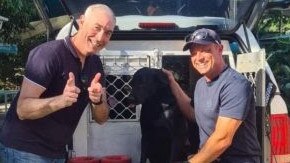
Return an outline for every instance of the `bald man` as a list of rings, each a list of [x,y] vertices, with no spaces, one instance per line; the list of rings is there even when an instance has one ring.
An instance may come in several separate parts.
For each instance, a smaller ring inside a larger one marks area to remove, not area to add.
[[[26,65],[24,78],[22,84],[21,89],[13,101],[9,110],[7,113],[0,136],[0,155],[3,162],[23,162],[27,163],[32,162],[49,162],[64,163],[66,152],[65,147],[70,141],[81,116],[87,105],[90,104],[93,118],[97,123],[102,124],[108,120],[109,110],[106,101],[105,83],[103,67],[100,59],[98,55],[99,51],[105,47],[109,41],[116,23],[116,20],[113,12],[108,6],[100,4],[95,4],[88,7],[83,15],[80,16],[79,23],[79,30],[74,36],[65,38],[61,40],[51,41],[40,45],[31,50]]]

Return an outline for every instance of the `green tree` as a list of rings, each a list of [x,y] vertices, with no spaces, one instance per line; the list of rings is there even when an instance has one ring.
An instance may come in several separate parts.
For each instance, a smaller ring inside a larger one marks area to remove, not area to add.
[[[0,42],[4,43],[15,44],[18,46],[18,55],[11,55],[0,53],[0,66],[1,64],[0,71],[0,89],[17,89],[22,79],[21,75],[23,74],[23,68],[29,52],[34,45],[40,43],[38,42],[44,41],[43,36],[38,36],[34,38],[25,40],[21,40],[21,33],[28,30],[32,28],[29,23],[32,20],[38,19],[37,11],[34,5],[32,0],[0,0],[0,15],[8,18],[10,20],[4,23],[2,28],[0,31]]]
[[[265,13],[262,18],[257,27],[258,27],[257,31],[257,35],[260,39],[262,47],[266,49],[267,53],[267,60],[275,76],[283,98],[286,101],[289,112],[290,110],[290,57],[289,53],[290,51],[290,35],[288,34],[290,27],[290,18],[288,15],[284,14],[282,10],[271,10]]]
[[[1,15],[8,18],[9,20],[10,21],[4,23],[3,28],[0,32],[0,41],[10,43],[20,42],[21,40],[19,33],[23,32],[28,29],[26,28],[31,28],[29,25],[30,20],[34,18],[37,18],[37,11],[36,11],[32,0],[0,0],[0,6],[1,10],[0,11],[0,15]]]

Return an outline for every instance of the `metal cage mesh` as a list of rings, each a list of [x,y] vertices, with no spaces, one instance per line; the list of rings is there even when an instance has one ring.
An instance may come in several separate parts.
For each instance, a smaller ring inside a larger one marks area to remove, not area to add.
[[[140,110],[141,106],[132,107],[128,104],[126,99],[129,95],[130,92],[126,89],[131,88],[130,83],[132,79],[134,73],[139,69],[143,67],[165,68],[172,71],[178,82],[185,91],[189,94],[192,92],[193,87],[190,81],[191,76],[192,72],[190,72],[188,56],[181,56],[167,55],[160,57],[161,59],[162,65],[156,66],[153,61],[158,59],[151,56],[122,56],[102,56],[102,61],[104,68],[106,76],[106,81],[107,101],[110,108],[110,112],[109,116],[111,121],[135,121],[139,120]]]
[[[106,83],[107,101],[110,108],[110,112],[109,116],[111,121],[137,121],[139,117],[138,106],[134,107],[130,107],[130,105],[126,100],[130,93],[127,88],[131,89],[130,82],[132,79],[134,73],[139,69],[143,67],[150,67],[150,57],[145,55],[141,56],[127,55],[119,55],[113,56],[110,55],[106,56],[101,56],[101,58],[106,76]]]
[[[255,96],[256,106],[259,106],[264,107],[265,105],[265,52],[266,51],[262,50],[261,51],[253,53],[241,54],[237,56],[237,71],[244,75],[252,84],[253,89],[254,87]]]

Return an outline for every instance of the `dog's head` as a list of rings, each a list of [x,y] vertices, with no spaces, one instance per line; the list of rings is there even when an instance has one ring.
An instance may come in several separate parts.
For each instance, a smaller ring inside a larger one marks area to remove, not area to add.
[[[136,73],[134,74],[130,84],[132,88],[129,100],[132,103],[137,104],[141,104],[143,103],[150,98],[164,100],[160,102],[163,102],[167,100],[165,99],[171,96],[167,94],[171,94],[170,88],[168,84],[168,79],[165,73],[160,69],[150,68],[145,67],[136,71]]]

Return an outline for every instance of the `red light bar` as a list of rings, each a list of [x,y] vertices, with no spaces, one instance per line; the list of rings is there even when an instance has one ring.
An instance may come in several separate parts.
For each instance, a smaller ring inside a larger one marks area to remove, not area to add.
[[[140,28],[145,29],[173,29],[177,27],[178,26],[174,23],[157,22],[156,22],[140,22],[139,25]]]

